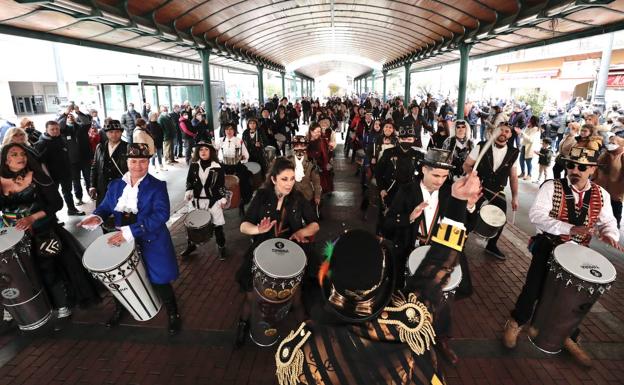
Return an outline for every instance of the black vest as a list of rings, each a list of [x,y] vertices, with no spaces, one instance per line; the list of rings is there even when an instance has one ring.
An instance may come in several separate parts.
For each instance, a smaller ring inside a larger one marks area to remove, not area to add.
[[[509,181],[510,170],[514,165],[519,153],[518,148],[507,146],[506,154],[499,168],[495,172],[493,169],[493,152],[492,147],[488,149],[484,157],[477,168],[478,174],[484,187],[494,192],[503,191]],[[481,148],[485,142],[481,142],[477,145]]]

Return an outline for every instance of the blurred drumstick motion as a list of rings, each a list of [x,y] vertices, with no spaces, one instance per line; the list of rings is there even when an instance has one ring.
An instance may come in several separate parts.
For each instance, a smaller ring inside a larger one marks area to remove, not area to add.
[[[483,146],[480,150],[480,152],[472,169],[477,171],[478,166],[485,155],[485,154],[490,147],[491,147],[493,143],[500,133],[501,129],[497,126],[492,133],[492,134],[488,140]]]
[[[512,209],[512,217],[511,224],[514,225],[515,225],[515,223],[516,211],[513,211]]]

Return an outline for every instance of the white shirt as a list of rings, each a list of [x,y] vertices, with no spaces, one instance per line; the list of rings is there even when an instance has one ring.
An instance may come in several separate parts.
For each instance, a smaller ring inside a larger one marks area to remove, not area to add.
[[[297,182],[301,182],[305,175],[305,171],[304,169],[303,162],[305,158],[305,156],[300,159],[296,156],[294,156],[295,164],[295,181]]]
[[[109,156],[109,157],[113,157],[112,156],[115,150],[119,145],[120,142],[118,142],[114,145],[111,146],[110,140],[109,142],[108,140],[107,145]]]
[[[501,165],[504,159],[507,152],[507,145],[499,149],[494,143],[491,148],[493,155],[493,170],[496,171]],[[480,150],[480,146],[475,146],[469,154],[469,158],[475,161],[477,160]]]
[[[136,214],[138,213],[138,199],[139,185],[145,177],[140,178],[132,187],[131,182],[130,173],[128,172],[121,178],[126,184],[123,190],[122,194],[118,200],[114,210],[121,212],[130,212]],[[122,232],[124,239],[129,242],[133,240],[134,238],[129,226],[122,226],[120,229]]]
[[[242,156],[240,163],[246,163],[249,158],[249,154],[244,143],[241,138],[235,137],[229,138],[225,137],[219,139],[215,145],[216,149],[218,152],[219,160],[223,161],[224,156],[227,157],[231,157]]]
[[[427,205],[423,211],[425,220],[425,229],[428,233],[434,225],[434,217],[438,207],[439,201],[439,190],[436,190],[430,193],[421,181],[420,186],[423,198],[423,202],[427,202]]]
[[[529,211],[529,219],[536,227],[538,233],[546,232],[555,235],[569,235],[571,228],[575,225],[550,217],[549,214],[553,206],[554,181],[550,180],[544,183],[538,191],[534,202]],[[606,190],[599,186],[603,199],[604,203],[597,219],[596,228],[602,236],[608,236],[617,242],[619,239],[619,232],[617,228],[617,224],[610,203],[610,196]],[[578,204],[580,194],[573,189],[572,192],[576,203]],[[588,182],[582,192],[589,191],[592,185]],[[565,204],[564,197],[562,203]],[[570,183],[567,178],[568,186]]]

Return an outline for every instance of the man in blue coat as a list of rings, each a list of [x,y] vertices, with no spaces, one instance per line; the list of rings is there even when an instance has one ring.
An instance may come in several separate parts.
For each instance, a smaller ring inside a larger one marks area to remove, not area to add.
[[[128,172],[120,179],[115,179],[110,183],[104,199],[90,217],[80,222],[80,226],[91,227],[102,223],[102,218],[107,218],[112,214],[115,218],[115,225],[119,230],[111,235],[107,243],[116,245],[134,240],[136,245],[141,251],[149,279],[153,286],[165,305],[169,320],[168,329],[170,334],[176,334],[180,329],[181,320],[171,282],[180,276],[173,244],[166,222],[169,220],[170,206],[166,183],[148,174],[150,153],[148,145],[141,143],[128,144]],[[116,301],[116,309],[106,325],[111,328],[118,324],[125,310],[121,304]]]

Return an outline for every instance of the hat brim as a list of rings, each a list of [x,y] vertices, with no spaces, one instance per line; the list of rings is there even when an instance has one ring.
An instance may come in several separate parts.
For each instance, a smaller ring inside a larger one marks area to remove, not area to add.
[[[456,168],[454,165],[442,162],[435,162],[427,161],[423,159],[424,160],[419,160],[419,164],[436,168],[452,170]]]
[[[567,157],[562,157],[563,160],[567,162],[571,162],[582,165],[593,166],[597,166],[598,164],[597,162],[583,161],[577,160],[579,159],[574,159]]]

